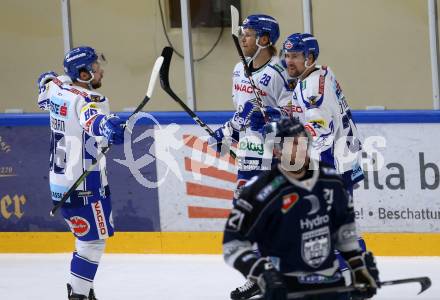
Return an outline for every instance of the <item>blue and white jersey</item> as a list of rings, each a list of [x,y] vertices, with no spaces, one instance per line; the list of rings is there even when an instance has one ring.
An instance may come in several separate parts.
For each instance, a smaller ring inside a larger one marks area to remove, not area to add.
[[[252,72],[252,76],[264,106],[277,107],[280,96],[286,83],[284,68],[279,63],[279,57],[273,56],[265,65]],[[246,76],[243,64],[240,62],[235,65],[233,73],[232,98],[234,106],[237,112],[240,112],[247,101],[252,101],[256,98],[253,89],[247,76]],[[240,126],[240,122],[244,122],[246,120],[236,120]]]
[[[351,114],[350,108],[343,93],[340,85],[331,69],[326,66],[316,66],[315,70],[303,80],[299,80],[295,88],[293,93],[289,92],[287,97],[292,99],[292,103],[295,107],[296,114],[305,125],[313,137],[313,143],[312,158],[317,159],[335,167],[335,168],[343,177],[348,186],[351,186],[364,178],[361,166],[361,139]]]
[[[231,125],[237,130],[242,130],[240,133],[240,138],[238,142],[238,178],[246,180],[254,176],[262,170],[270,170],[272,158],[272,150],[265,149],[263,139],[261,133],[253,130],[247,126],[249,121],[241,118],[240,113],[243,109],[246,102],[250,101],[255,102],[255,95],[249,79],[246,75],[243,64],[240,62],[235,65],[233,73],[232,98],[236,111],[230,121]],[[281,95],[287,84],[285,69],[280,65],[278,56],[273,56],[265,65],[253,71],[252,76],[256,86],[264,107],[269,106],[275,108],[279,107],[278,99],[280,99]]]
[[[100,94],[74,85],[63,76],[59,76],[47,84],[44,92],[39,95],[38,103],[41,108],[50,112],[50,126],[51,130],[50,151],[50,187],[53,201],[59,201],[63,195],[94,161],[106,140],[100,136],[99,124],[103,117],[109,113],[109,104],[107,98]],[[91,172],[66,202],[75,205],[84,205],[98,201],[109,193],[106,172],[106,162],[104,156]]]

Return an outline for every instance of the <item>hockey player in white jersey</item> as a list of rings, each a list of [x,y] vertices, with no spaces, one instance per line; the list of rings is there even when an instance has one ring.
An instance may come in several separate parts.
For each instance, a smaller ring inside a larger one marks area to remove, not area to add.
[[[314,139],[312,153],[315,158],[335,167],[345,180],[348,189],[352,192],[353,185],[365,178],[360,164],[361,156],[361,145],[360,138],[349,107],[340,85],[331,69],[327,66],[321,66],[316,64],[319,53],[319,44],[313,35],[305,33],[296,33],[287,37],[283,44],[282,55],[283,61],[290,76],[298,79],[294,92],[287,91],[282,97],[291,99],[292,104],[300,108],[300,113],[294,114],[302,120]]]
[[[87,47],[78,47],[69,51],[64,58],[64,69],[67,76],[58,76],[53,72],[43,73],[38,80],[39,90],[38,103],[41,109],[49,110],[50,114],[51,139],[50,146],[50,187],[53,203],[58,203],[63,195],[96,159],[97,155],[103,146],[123,143],[124,130],[123,121],[116,116],[110,114],[108,99],[95,91],[101,84],[104,72],[102,66],[103,56],[99,56],[93,48]],[[71,276],[68,286],[68,299],[73,300],[96,299],[94,294],[93,283],[100,259],[104,251],[106,238],[112,237],[114,233],[110,195],[106,174],[106,165],[104,157],[61,208],[62,215],[76,238],[76,248],[73,254],[70,267]]]
[[[313,35],[306,33],[294,33],[287,37],[283,44],[281,62],[287,70],[289,76],[298,80],[293,92],[285,90],[280,101],[284,103],[290,102],[295,109],[293,115],[300,119],[313,137],[312,149],[311,154],[313,158],[334,167],[344,180],[348,192],[353,196],[353,186],[365,178],[361,166],[361,141],[348,104],[340,85],[331,69],[327,66],[316,65],[319,54],[319,45],[317,40]],[[342,272],[347,275],[346,264],[338,253]],[[359,243],[362,251],[366,251],[365,241],[360,237]]]
[[[276,54],[275,44],[279,37],[279,27],[277,21],[268,15],[249,15],[243,22],[240,35],[240,44],[245,56],[259,95],[262,101],[261,108],[257,103],[253,88],[245,72],[242,62],[236,64],[233,71],[232,97],[234,106],[236,111],[231,119],[220,128],[215,131],[215,138],[211,138],[209,142],[220,152],[222,144],[229,148],[231,139],[239,142],[238,181],[237,185],[241,186],[247,180],[260,171],[264,155],[260,139],[256,143],[249,137],[261,130],[265,123],[261,110],[262,109],[269,118],[277,118],[281,115],[277,103],[283,90],[285,81],[283,74],[283,69]],[[258,144],[251,147],[251,143]]]
[[[249,179],[263,171],[271,168],[273,153],[266,150],[261,132],[266,122],[278,119],[281,115],[278,102],[283,91],[287,84],[284,68],[280,65],[275,44],[279,37],[279,26],[277,21],[271,16],[260,14],[247,16],[241,27],[239,41],[245,57],[262,104],[258,105],[254,91],[250,81],[247,76],[242,62],[237,63],[234,68],[232,76],[232,99],[236,111],[231,119],[220,128],[215,131],[215,139],[211,138],[209,142],[216,147],[218,152],[226,150],[230,147],[231,141],[238,141],[238,167],[236,196],[241,188]],[[246,299],[258,293],[259,289],[255,282],[249,281],[231,293],[231,299]],[[265,119],[261,110],[263,110],[266,117]]]

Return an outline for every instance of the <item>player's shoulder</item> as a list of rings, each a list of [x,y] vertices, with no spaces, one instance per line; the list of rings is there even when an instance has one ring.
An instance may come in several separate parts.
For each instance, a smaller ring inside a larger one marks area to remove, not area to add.
[[[240,77],[244,75],[244,68],[242,63],[240,62],[239,62],[235,64],[232,75],[234,77]]]
[[[90,90],[77,86],[70,84],[67,90],[72,93],[76,95],[81,97],[86,103],[98,103],[105,102],[108,100],[105,96],[100,93],[95,91],[96,90]]]
[[[286,69],[284,67],[281,63],[280,59],[278,57],[274,56],[269,62],[266,69],[267,69],[267,72],[270,72],[274,74],[278,74],[284,78],[288,77]]]
[[[323,103],[324,99],[325,87],[328,81],[331,80],[333,73],[329,67],[324,65],[322,66],[316,66],[315,70],[311,73],[304,79],[300,81],[296,88],[300,89],[302,97],[304,104],[308,109],[320,107]]]
[[[319,164],[319,170],[320,170],[319,174],[319,178],[322,179],[331,179],[337,182],[339,182],[343,185],[344,185],[344,181],[342,177],[337,171],[335,168],[325,163],[321,162]]]
[[[286,178],[279,172],[278,168],[274,168],[271,170],[265,171],[251,179],[244,187],[240,193],[240,197],[250,202],[257,202],[262,203],[269,199],[271,194],[277,190],[282,185],[286,182]]]

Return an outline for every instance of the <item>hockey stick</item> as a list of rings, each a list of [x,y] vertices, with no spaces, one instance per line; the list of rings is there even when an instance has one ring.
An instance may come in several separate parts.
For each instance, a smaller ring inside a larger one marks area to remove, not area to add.
[[[417,277],[413,278],[410,278],[394,280],[380,282],[380,287],[385,286],[389,286],[399,284],[415,283],[419,283],[421,285],[421,289],[419,293],[417,294],[421,294],[431,286],[431,281],[429,277]]]
[[[302,298],[306,296],[310,296],[331,293],[338,293],[353,292],[361,290],[366,287],[363,285],[354,285],[356,286],[336,287],[326,288],[313,290],[296,292],[288,293],[287,299],[295,299]],[[379,288],[385,286],[389,286],[398,284],[417,283],[421,284],[421,291],[417,294],[420,294],[426,290],[431,286],[431,281],[429,277],[418,277],[414,278],[409,278],[397,280],[384,281],[378,283]],[[252,299],[253,300],[262,300],[265,298],[260,296]]]
[[[236,7],[231,4],[231,27],[232,37],[236,48],[244,68],[246,75],[248,78],[252,87],[254,94],[256,98],[257,104],[263,116],[266,123],[268,122],[268,118],[264,111],[263,102],[259,94],[259,90],[256,86],[254,81],[252,75],[241,47],[239,41],[238,35],[239,29],[239,13]]]
[[[110,150],[111,144],[107,145],[109,146],[104,147],[101,151],[97,156],[95,160],[79,178],[75,182],[63,196],[59,202],[51,209],[50,214],[53,217],[56,211],[63,205],[76,189],[92,171],[100,160],[104,157],[106,153]],[[143,100],[129,117],[128,120],[134,115],[140,111],[147,103],[150,99],[153,92],[156,81],[159,74],[159,70],[164,62],[164,58],[163,54],[165,50],[164,48],[161,56],[157,58],[152,71],[146,94]]]
[[[160,81],[162,89],[178,103],[191,117],[195,122],[207,132],[210,136],[214,137],[215,134],[213,130],[194,113],[172,90],[169,83],[169,73],[170,63],[172,56],[173,52],[173,48],[169,47],[165,47],[162,53],[165,59],[165,61],[160,70]],[[231,157],[235,159],[236,155],[234,151],[230,149],[229,152]]]

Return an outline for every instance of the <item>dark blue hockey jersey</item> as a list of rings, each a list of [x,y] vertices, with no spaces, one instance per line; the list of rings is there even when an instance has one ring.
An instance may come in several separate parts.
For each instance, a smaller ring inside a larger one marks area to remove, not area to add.
[[[286,275],[302,276],[312,274],[331,276],[338,270],[339,264],[334,252],[335,248],[343,252],[356,251],[360,250],[357,240],[358,236],[356,231],[352,197],[345,191],[343,179],[332,168],[320,166],[314,161],[315,170],[310,170],[302,180],[296,180],[279,166],[263,173],[249,182],[242,191],[239,198],[236,202],[227,221],[224,236],[224,257],[227,263],[233,266],[235,261],[240,254],[252,249],[252,243],[257,243],[259,251],[263,257],[269,256],[278,263],[279,270]]]

